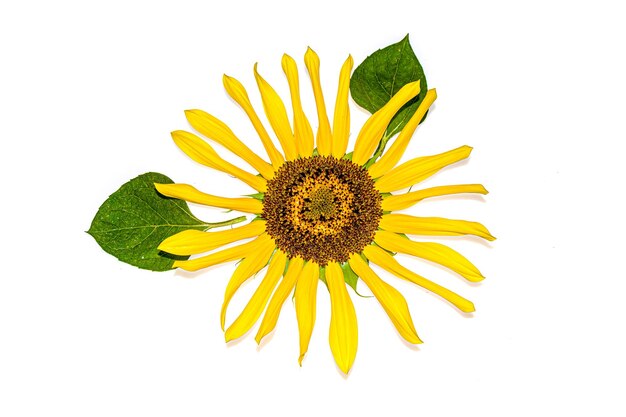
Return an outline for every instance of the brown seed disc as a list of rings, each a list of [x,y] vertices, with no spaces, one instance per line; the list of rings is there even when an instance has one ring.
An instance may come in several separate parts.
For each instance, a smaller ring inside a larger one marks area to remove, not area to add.
[[[272,180],[268,181],[267,188],[263,203],[263,216],[266,220],[266,231],[276,242],[277,247],[292,257],[298,256],[325,266],[329,262],[345,262],[352,254],[361,252],[364,247],[372,242],[382,215],[381,196],[374,186],[374,182],[365,169],[351,161],[327,156],[314,156],[286,162],[282,165]]]

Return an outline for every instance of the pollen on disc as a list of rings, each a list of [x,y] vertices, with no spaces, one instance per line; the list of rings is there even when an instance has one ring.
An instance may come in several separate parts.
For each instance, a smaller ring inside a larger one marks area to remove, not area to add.
[[[289,161],[282,165],[273,179],[268,182],[263,204],[263,216],[266,220],[266,232],[275,239],[277,247],[292,257],[299,255],[306,260],[311,260],[321,265],[326,265],[330,261],[345,262],[353,253],[358,253],[372,241],[382,215],[382,197],[375,187],[372,179],[364,168],[348,160],[335,158],[330,156],[314,156]]]

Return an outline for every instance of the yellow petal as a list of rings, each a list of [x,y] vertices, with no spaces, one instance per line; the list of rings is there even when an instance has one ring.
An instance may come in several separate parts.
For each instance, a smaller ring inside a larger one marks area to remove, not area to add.
[[[342,270],[338,263],[332,262],[327,265],[325,278],[329,289],[331,302],[331,318],[329,336],[329,342],[332,353],[338,366],[344,373],[348,373],[355,359],[358,341],[358,332],[356,315],[353,304],[347,291]]]
[[[292,130],[289,121],[285,107],[282,100],[276,92],[260,75],[257,71],[257,65],[255,64],[254,69],[254,73],[261,96],[265,113],[284,151],[287,160],[293,160],[297,158],[298,154]]]
[[[184,112],[191,126],[205,136],[215,141],[240,157],[258,171],[264,178],[269,179],[273,178],[275,171],[273,167],[262,159],[235,136],[231,129],[223,122],[211,115],[201,110],[188,110]]]
[[[314,145],[312,129],[303,111],[301,103],[299,87],[299,77],[296,62],[288,55],[284,53],[282,61],[282,68],[288,80],[291,96],[292,105],[294,117],[294,136],[299,155],[303,157],[307,157],[312,155]]]
[[[251,103],[246,90],[240,82],[234,78],[224,75],[223,78],[223,83],[226,90],[233,100],[237,102],[246,113],[260,138],[275,170],[276,170],[283,164],[284,160],[282,155],[275,146],[268,133],[259,118]]]
[[[440,186],[424,189],[397,195],[385,197],[382,203],[382,209],[385,211],[393,211],[402,210],[408,208],[424,199],[434,197],[446,195],[466,193],[471,193],[488,194],[488,192],[481,184],[467,184],[463,185]]]
[[[445,288],[409,270],[398,263],[393,256],[388,253],[384,250],[377,246],[369,245],[363,250],[363,254],[372,262],[399,277],[414,283],[435,294],[443,298],[464,312],[471,312],[476,311],[472,302]]]
[[[183,231],[167,238],[158,247],[159,250],[176,255],[189,255],[203,253],[231,243],[240,240],[258,236],[265,231],[265,220],[257,220],[243,226],[227,230],[212,232],[206,232],[192,229]]]
[[[390,192],[406,188],[415,184],[433,175],[444,167],[460,161],[466,158],[470,155],[472,148],[468,146],[463,146],[456,149],[437,155],[416,158],[408,161],[391,170],[376,181],[375,185],[378,190],[382,192]]]
[[[435,89],[431,89],[427,93],[414,114],[402,130],[389,149],[382,155],[380,159],[371,166],[368,170],[371,177],[376,178],[380,177],[394,167],[401,158],[414,132],[430,107],[437,97]]]
[[[222,159],[212,147],[202,139],[191,133],[183,131],[174,131],[171,134],[174,141],[180,149],[195,161],[209,167],[226,173],[239,179],[260,192],[265,192],[267,188],[265,179],[247,172],[232,164]]]
[[[316,318],[316,298],[319,275],[319,265],[313,262],[308,262],[304,267],[296,285],[295,294],[295,306],[300,338],[300,353],[298,361],[300,365],[307,351]]]
[[[262,202],[253,198],[228,198],[210,195],[202,192],[190,185],[186,184],[154,184],[158,192],[168,197],[176,198],[195,203],[244,212],[258,214],[262,213],[263,207]]]
[[[291,258],[290,260],[287,272],[270,300],[267,310],[255,338],[258,343],[270,332],[275,328],[281,309],[285,301],[293,289],[302,271],[304,262],[301,257]]]
[[[383,307],[394,325],[402,337],[410,343],[417,344],[422,343],[416,332],[406,301],[402,294],[394,288],[380,279],[362,258],[360,254],[353,254],[349,261],[350,267],[363,281],[367,285]]]
[[[434,235],[443,236],[474,235],[491,241],[496,240],[482,224],[475,222],[434,217],[418,217],[402,214],[387,214],[382,216],[379,226],[381,229],[393,232],[417,235]]]
[[[379,230],[376,234],[375,241],[378,245],[392,252],[400,252],[414,256],[434,262],[452,270],[463,276],[469,281],[476,282],[483,280],[484,278],[478,269],[472,263],[459,253],[452,249],[444,245],[431,242],[415,242],[407,238],[401,236],[395,233]]]
[[[325,103],[321,86],[319,70],[320,66],[320,61],[318,56],[310,47],[305,54],[305,64],[309,73],[311,81],[315,99],[318,118],[317,147],[319,155],[326,156],[331,154],[332,146],[332,136]]]
[[[239,263],[226,288],[220,318],[222,330],[224,328],[226,313],[229,304],[237,289],[248,279],[253,275],[266,266],[275,248],[275,242],[269,236],[265,235],[266,239],[259,239],[255,241],[255,245],[251,249],[251,253]]]
[[[266,241],[269,237],[265,233],[254,240],[250,242],[230,248],[201,257],[183,261],[175,261],[173,265],[174,268],[180,268],[189,271],[196,271],[200,269],[219,264],[244,258],[253,253],[260,241]]]
[[[271,260],[264,278],[261,283],[240,315],[230,326],[225,333],[225,338],[226,342],[236,339],[247,333],[260,317],[285,268],[286,262],[286,256],[282,251],[278,250],[274,254]]]
[[[350,113],[348,101],[349,95],[349,89],[351,72],[353,65],[353,59],[350,55],[342,66],[339,78],[338,92],[337,93],[333,121],[332,155],[337,158],[342,158],[346,152],[350,131]]]
[[[404,104],[419,94],[420,90],[420,80],[406,84],[380,109],[371,116],[364,124],[356,139],[352,161],[359,165],[363,165],[371,157],[393,117]]]

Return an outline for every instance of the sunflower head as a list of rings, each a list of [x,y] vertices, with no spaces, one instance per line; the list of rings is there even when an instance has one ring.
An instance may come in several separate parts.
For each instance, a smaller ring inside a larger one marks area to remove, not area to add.
[[[281,63],[290,89],[292,117],[290,122],[284,102],[254,67],[254,73],[266,116],[281,149],[277,145],[253,107],[244,86],[232,77],[224,76],[226,91],[243,109],[259,136],[269,158],[269,162],[248,148],[227,125],[208,113],[198,110],[185,112],[190,124],[200,133],[240,156],[257,174],[240,168],[224,160],[204,139],[189,132],[174,132],[173,137],[177,145],[195,161],[238,178],[257,191],[255,197],[220,197],[202,192],[187,184],[156,184],[158,191],[167,196],[257,215],[253,221],[237,228],[215,232],[188,230],[166,239],[158,249],[177,255],[202,255],[189,260],[175,262],[174,266],[189,270],[196,270],[227,261],[240,261],[226,289],[221,318],[223,328],[229,303],[239,286],[264,268],[265,275],[246,307],[226,329],[226,341],[241,337],[263,316],[256,338],[260,340],[274,329],[284,302],[293,292],[300,336],[300,362],[306,353],[315,322],[318,280],[325,279],[331,300],[330,347],[340,369],[347,374],[355,358],[357,345],[356,313],[346,286],[346,274],[357,275],[378,300],[401,336],[411,343],[420,343],[405,298],[376,274],[370,265],[374,263],[394,275],[431,291],[464,312],[474,311],[472,302],[402,266],[392,254],[400,252],[438,263],[470,281],[483,279],[477,268],[455,250],[438,243],[412,241],[407,235],[450,236],[475,235],[492,241],[492,235],[479,223],[435,217],[418,217],[392,212],[407,208],[424,199],[458,193],[487,193],[480,184],[445,186],[399,192],[415,185],[447,166],[468,157],[472,148],[465,146],[436,155],[415,158],[399,164],[410,139],[436,97],[435,89],[427,91],[419,106],[386,152],[381,141],[394,115],[419,94],[422,88],[419,81],[407,83],[366,121],[356,137],[354,150],[346,155],[350,125],[348,98],[352,58],[348,57],[340,72],[333,122],[329,121],[319,75],[319,58],[310,48],[304,56],[316,103],[318,126],[315,134],[301,104],[299,74],[295,60],[285,54]],[[220,246],[250,238],[254,240],[224,249]]]

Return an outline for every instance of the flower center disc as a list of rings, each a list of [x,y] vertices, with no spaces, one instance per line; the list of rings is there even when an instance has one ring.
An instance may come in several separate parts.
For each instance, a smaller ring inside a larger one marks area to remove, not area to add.
[[[382,198],[374,186],[374,182],[365,169],[351,161],[327,156],[315,156],[286,162],[280,168],[273,179],[268,182],[263,204],[263,216],[266,220],[266,231],[275,240],[277,247],[292,257],[299,256],[308,261],[313,261],[324,266],[329,262],[345,262],[352,254],[361,252],[364,247],[372,242],[382,214],[381,202]]]

